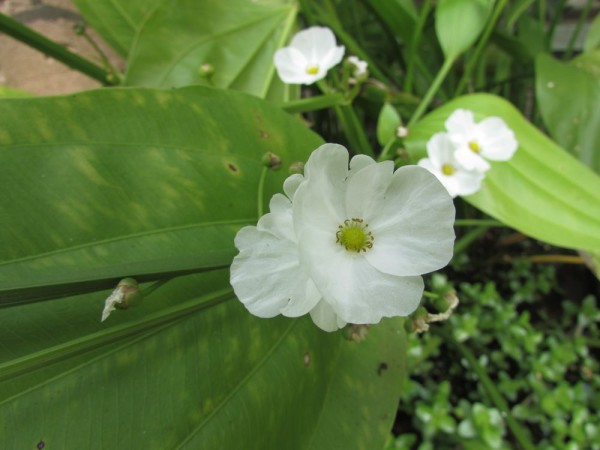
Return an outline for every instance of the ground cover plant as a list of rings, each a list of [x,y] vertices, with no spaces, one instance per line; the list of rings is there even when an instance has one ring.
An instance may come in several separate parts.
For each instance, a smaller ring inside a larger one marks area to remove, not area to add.
[[[141,1],[75,0],[86,23],[73,30],[85,40],[91,26],[127,61],[123,74],[101,53],[97,63],[84,59],[2,14],[1,31],[104,83],[104,88],[57,97],[35,97],[4,86],[0,92],[0,171],[2,224],[0,231],[0,448],[186,448],[259,449],[598,448],[598,261],[600,257],[599,98],[600,27],[592,0],[576,11],[564,1],[402,0],[255,1],[167,0]],[[566,42],[557,40],[557,30],[569,19],[574,24]]]

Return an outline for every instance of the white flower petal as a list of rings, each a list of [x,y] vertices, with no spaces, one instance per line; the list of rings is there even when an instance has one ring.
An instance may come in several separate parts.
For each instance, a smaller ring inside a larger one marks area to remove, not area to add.
[[[304,180],[304,176],[300,174],[293,174],[284,180],[283,188],[286,195],[292,201],[296,191],[300,185]]]
[[[473,194],[479,190],[485,175],[481,172],[467,171],[459,171],[450,178],[455,178],[456,185],[455,189],[456,195],[469,195]]]
[[[322,297],[311,279],[307,277],[304,289],[304,294],[291,297],[286,307],[281,310],[281,314],[288,317],[298,317],[308,313],[315,307]]]
[[[283,82],[290,84],[298,84],[305,83],[307,79],[312,78],[311,75],[306,73],[306,65],[308,64],[305,56],[295,48],[287,47],[277,50],[274,56],[274,63],[277,69],[279,75]]]
[[[269,209],[271,213],[282,213],[286,212],[291,211],[291,201],[285,196],[281,194],[277,193],[278,194],[274,194],[270,201],[269,205]]]
[[[286,197],[281,194],[277,194],[273,197],[277,197],[279,199],[283,198],[288,203],[284,205],[283,201],[277,202],[271,201],[271,203],[282,203],[276,208],[283,208],[276,212],[266,214],[260,218],[257,224],[257,230],[263,232],[267,232],[280,239],[287,240],[291,242],[296,242],[296,235],[294,232],[293,223],[292,206],[290,201]]]
[[[475,125],[474,117],[472,111],[461,109],[457,109],[451,114],[445,122],[445,126],[451,136],[453,135],[457,135],[464,139],[468,139],[472,136]]]
[[[345,219],[344,196],[343,184],[348,174],[348,152],[343,146],[332,144],[324,144],[312,153],[304,168],[305,181],[297,190],[294,197],[294,224],[297,234],[301,233],[302,226],[309,225],[335,230]]]
[[[481,121],[478,125],[479,130],[482,136],[480,142],[482,149],[481,154],[486,158],[496,161],[505,161],[511,159],[518,147],[518,143],[513,132],[506,124],[503,120],[497,117],[490,117]]]
[[[297,251],[297,246],[292,242],[277,237],[269,233],[260,231],[255,227],[243,227],[236,236],[235,245],[241,252],[234,258],[230,271],[230,282],[238,299],[242,302],[251,313],[260,317],[273,317],[277,315],[291,302],[295,303],[305,301],[307,277],[300,267]]]
[[[441,171],[439,166],[433,163],[431,159],[427,158],[420,159],[417,165],[424,168],[433,174],[442,184],[446,189],[451,197],[455,198],[458,194],[458,189],[457,182],[455,177],[447,176]]]
[[[330,50],[336,47],[336,40],[332,30],[326,27],[313,26],[307,29],[302,30],[295,35],[291,41],[290,46],[298,50],[307,57],[309,64],[320,62],[328,54]]]
[[[435,133],[427,143],[427,151],[430,159],[434,166],[438,168],[454,159],[455,146],[450,139],[447,133]]]
[[[378,323],[382,317],[407,315],[413,312],[418,305],[423,291],[423,283],[421,277],[397,277],[379,271],[368,262],[364,253],[350,252],[335,242],[330,233],[317,229],[307,229],[298,239],[304,244],[299,247],[302,264],[309,273],[325,300],[344,321],[352,323]]]
[[[349,154],[345,147],[337,144],[326,143],[317,148],[310,156],[305,166],[304,175],[306,178],[319,179],[319,181],[326,181],[330,180],[335,183],[340,183],[344,181],[348,175],[349,167]]]
[[[328,332],[332,332],[344,327],[346,323],[338,317],[332,307],[328,303],[322,300],[310,311],[311,318],[316,325],[323,330]]]
[[[346,219],[356,218],[360,218],[368,222],[373,216],[375,211],[379,210],[384,200],[384,195],[390,183],[394,169],[394,165],[392,161],[386,161],[375,164],[371,164],[355,173],[347,182],[346,196],[345,200],[346,206]]]
[[[369,165],[376,164],[376,161],[372,158],[366,155],[359,154],[352,157],[350,161],[349,166],[350,167],[348,176],[350,177],[357,172],[363,168]]]
[[[324,77],[326,73],[328,71],[342,61],[345,50],[345,46],[339,46],[331,49],[319,60],[318,65],[319,69],[324,71],[325,73],[323,76]]]
[[[455,211],[453,203],[447,191],[431,173],[419,166],[405,166],[398,169],[394,174],[386,195],[386,202],[375,219],[369,224],[374,237],[373,248],[365,253],[365,258],[375,267],[381,271],[395,276],[413,276],[433,271],[446,266],[453,254],[454,233],[453,226]]]
[[[472,170],[481,172],[485,172],[491,168],[490,164],[482,157],[478,154],[474,152],[466,146],[462,146],[457,149],[454,154],[455,159],[467,170]]]

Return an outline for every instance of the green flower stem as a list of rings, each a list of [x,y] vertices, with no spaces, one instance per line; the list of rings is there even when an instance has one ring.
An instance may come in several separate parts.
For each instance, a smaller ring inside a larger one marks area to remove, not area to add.
[[[351,147],[350,152],[364,154],[374,157],[374,152],[368,139],[361,123],[351,105],[340,104],[333,108]],[[324,80],[319,80],[316,84],[323,94],[327,95],[331,93],[331,89]]]
[[[547,47],[550,48],[550,45],[554,36],[555,30],[562,18],[564,10],[566,6],[567,0],[560,0],[555,8],[555,14],[553,17],[547,32],[546,34],[547,38]]]
[[[441,296],[432,292],[428,291],[425,290],[422,295],[423,297],[431,299],[439,299],[440,297]]]
[[[387,142],[383,148],[380,154],[377,159],[380,162],[389,159],[389,154],[394,145],[398,139],[396,136],[392,136]]]
[[[417,122],[421,117],[434,96],[439,89],[443,81],[447,75],[451,68],[454,62],[454,58],[447,58],[436,76],[429,89],[423,98],[415,111],[407,125],[407,128],[409,128]]]
[[[500,410],[510,430],[522,449],[527,450],[535,450],[535,446],[531,441],[526,429],[513,417],[510,409],[506,401],[484,369],[479,363],[475,356],[469,348],[455,339],[451,332],[447,332],[447,326],[440,330],[440,333],[446,342],[457,350],[466,361],[478,378],[482,386],[498,410]]]
[[[364,131],[363,126],[357,116],[352,106],[347,105],[335,106],[336,114],[342,125],[342,126],[352,148],[350,150],[355,153],[365,154],[374,158],[374,151]]]
[[[226,288],[158,312],[147,316],[139,320],[108,328],[38,352],[0,364],[0,382],[46,367],[51,364],[61,362],[78,355],[84,354],[108,345],[120,345],[127,339],[125,346],[129,345],[137,339],[142,339],[146,337],[147,333],[156,332],[179,320],[184,319],[195,312],[209,308],[234,298],[231,288]],[[99,314],[101,308],[99,303]]]
[[[497,227],[506,227],[505,223],[491,219],[456,219],[454,225],[459,227],[474,226]]]
[[[593,4],[593,0],[588,0],[583,10],[583,11],[580,15],[575,29],[571,36],[564,54],[564,60],[569,60],[572,56],[574,50],[575,44],[584,24],[586,22]]]
[[[454,256],[455,256],[463,252],[474,242],[483,235],[484,235],[488,228],[487,226],[480,226],[468,232],[458,240],[455,242],[454,249]]]
[[[42,35],[18,22],[10,17],[0,13],[0,31],[52,57],[66,65],[91,77],[99,81],[105,85],[111,85],[116,84],[118,80],[103,68],[71,52],[64,47],[48,39]]]
[[[423,29],[432,7],[432,0],[425,0],[422,5],[420,11],[418,21],[414,30],[410,44],[408,57],[407,60],[408,64],[404,84],[404,92],[412,92],[415,70],[415,66],[420,58],[417,52],[418,44],[421,38]]]
[[[264,215],[264,185],[267,173],[269,170],[269,168],[265,166],[262,169],[259,179],[258,187],[257,200],[257,209],[258,219]]]
[[[289,113],[295,114],[296,113],[301,113],[319,110],[342,105],[348,103],[342,93],[332,93],[291,101],[280,104],[280,107]]]
[[[481,36],[478,41],[474,52],[468,60],[463,74],[454,95],[456,96],[460,95],[465,89],[472,72],[479,62],[485,48],[501,14],[507,5],[507,0],[498,0],[495,5],[495,7],[489,20]]]
[[[98,45],[94,40],[87,32],[86,28],[84,26],[80,34],[89,44],[96,52],[101,59],[104,66],[108,71],[109,73],[107,76],[112,80],[119,77],[119,72],[111,63],[109,59],[102,49]],[[120,85],[120,80],[118,80]]]

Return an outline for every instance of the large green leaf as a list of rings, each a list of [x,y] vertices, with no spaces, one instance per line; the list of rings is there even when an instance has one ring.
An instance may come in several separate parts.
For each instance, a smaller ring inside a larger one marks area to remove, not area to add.
[[[475,41],[485,26],[491,3],[486,0],[439,0],[435,12],[435,24],[436,34],[445,57],[451,60],[455,59],[458,55],[466,51]]]
[[[123,56],[127,56],[132,45],[136,34],[141,24],[149,14],[157,5],[166,0],[73,0],[75,4],[86,21],[92,25],[97,32],[116,50]]]
[[[276,77],[273,62],[274,52],[287,41],[297,13],[297,6],[288,0],[250,2],[243,0],[222,1],[218,0],[174,0],[158,7],[144,24],[132,50],[125,82],[129,85],[156,87],[177,87],[195,84],[200,84],[243,91],[264,98],[273,90],[279,93],[271,98],[282,100],[281,94],[284,84]],[[210,65],[215,70],[211,76],[201,75],[200,70],[203,65]]]
[[[598,147],[600,142],[600,86],[600,49],[577,58],[571,63],[565,63],[558,61],[547,55],[541,54],[536,59],[536,95],[542,117],[550,135],[562,146],[598,173],[600,173],[600,152]]]
[[[0,303],[9,303],[23,298],[22,289],[34,289],[29,298],[55,295],[48,287],[98,281],[92,288],[107,287],[123,276],[145,276],[152,278],[160,274],[228,265],[234,255],[233,236],[241,225],[255,222],[257,215],[257,186],[262,169],[261,156],[268,151],[278,154],[286,167],[292,162],[305,159],[322,141],[299,121],[255,98],[233,92],[198,87],[171,91],[123,89],[103,90],[53,98],[0,100],[0,190],[0,209],[3,213],[0,242]],[[286,169],[266,176],[266,193],[280,192]]]
[[[434,133],[444,130],[444,122],[454,110],[460,108],[472,110],[478,120],[491,116],[500,116],[514,132],[519,143],[519,148],[513,158],[506,162],[493,162],[480,191],[473,195],[463,198],[488,214],[533,237],[559,246],[596,251],[600,249],[600,177],[563,150],[533,126],[507,101],[491,95],[478,94],[457,98],[431,113],[411,129],[408,141],[413,154],[424,153],[425,143]]]
[[[324,333],[309,318],[264,320],[252,317],[232,295],[227,268],[178,277],[167,282],[143,283],[146,294],[139,307],[114,312],[105,323],[99,323],[103,302],[112,290],[66,296],[68,290],[51,291],[65,285],[75,293],[109,286],[125,275],[165,277],[167,273],[228,266],[234,253],[233,236],[239,225],[256,222],[257,187],[262,170],[261,157],[268,150],[281,156],[285,166],[308,155],[322,141],[300,121],[265,102],[245,94],[199,87],[176,90],[118,89],[93,91],[63,97],[0,100],[0,173],[2,213],[0,282],[3,303],[32,299],[19,293],[35,288],[36,295],[61,297],[52,301],[23,304],[0,310],[0,448],[33,448],[39,444],[51,448],[190,448],[249,449],[282,448],[318,449],[327,448],[364,449],[381,448],[394,419],[403,372],[404,340],[402,320],[388,320],[371,328],[364,343],[344,339],[344,333]],[[264,199],[280,189],[287,170],[267,173]]]
[[[246,449],[287,448],[320,450],[325,448],[366,449],[381,448],[394,419],[404,367],[405,340],[401,320],[387,320],[370,330],[364,342],[345,340],[342,333],[322,333],[308,317],[295,320],[281,318],[268,320],[254,318],[228,293],[201,294],[227,283],[227,271],[209,276],[196,275],[175,279],[148,295],[140,308],[114,313],[104,325],[98,322],[102,301],[101,293],[33,304],[3,311],[0,321],[0,449],[33,448],[42,441],[47,448],[71,449],[144,448],[169,449]]]

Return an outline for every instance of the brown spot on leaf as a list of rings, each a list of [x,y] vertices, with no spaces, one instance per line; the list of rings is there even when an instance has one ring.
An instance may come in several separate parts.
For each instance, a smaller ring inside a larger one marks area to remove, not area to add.
[[[271,136],[270,135],[267,131],[263,130],[259,130],[259,137],[262,139],[267,139]]]
[[[304,355],[303,360],[304,364],[306,367],[310,366],[311,362],[311,357],[309,352],[306,352]]]
[[[235,173],[239,171],[238,167],[232,163],[228,163],[227,168],[231,171]]]
[[[377,372],[377,373],[380,377],[382,375],[384,371],[388,369],[388,367],[387,363],[383,362],[381,362],[378,367]]]

